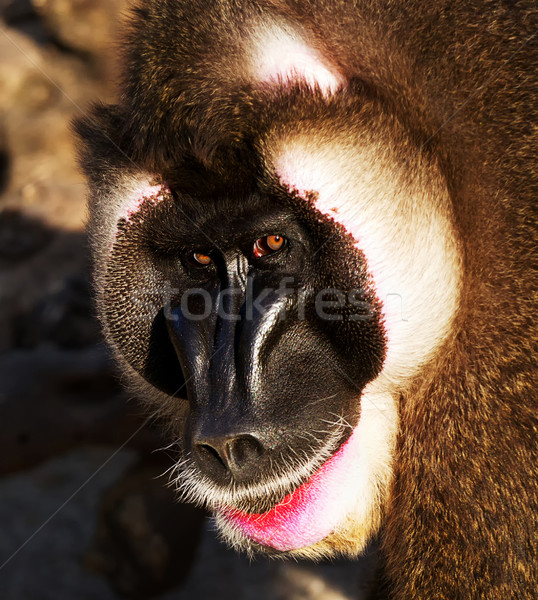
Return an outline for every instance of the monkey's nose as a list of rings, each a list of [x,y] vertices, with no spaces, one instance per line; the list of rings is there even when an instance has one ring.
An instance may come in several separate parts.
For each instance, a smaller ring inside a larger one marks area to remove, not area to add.
[[[258,438],[250,434],[242,434],[238,435],[225,435],[205,438],[201,437],[193,441],[193,449],[200,468],[210,476],[220,478],[225,475],[232,476],[235,481],[244,481],[254,476],[259,470],[259,463],[265,451],[264,446]]]

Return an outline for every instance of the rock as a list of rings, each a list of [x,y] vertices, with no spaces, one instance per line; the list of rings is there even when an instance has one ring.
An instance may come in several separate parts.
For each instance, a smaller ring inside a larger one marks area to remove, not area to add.
[[[13,346],[17,348],[32,348],[43,342],[54,343],[58,348],[71,349],[81,348],[97,344],[101,339],[101,330],[94,313],[89,277],[88,273],[74,273],[61,281],[57,289],[52,291],[50,295],[40,300],[37,305],[28,312],[18,315],[15,327]]]
[[[0,196],[5,191],[9,182],[10,159],[5,126],[1,120],[0,123]]]
[[[31,0],[0,0],[0,15],[9,25],[20,23],[35,18],[35,11]]]
[[[46,247],[53,237],[53,232],[39,221],[27,218],[20,212],[8,209],[0,213],[0,266],[6,268],[13,264],[24,260],[32,256]]]
[[[54,43],[53,37],[43,20],[37,13],[33,5],[32,0],[0,0],[0,18],[8,25],[43,46]]]
[[[126,8],[127,3],[123,0],[32,0],[36,11],[42,18],[56,39],[66,46],[76,50],[93,54],[98,57],[102,57],[112,52],[111,40],[115,38],[114,34],[117,28],[122,9]]]
[[[73,136],[70,129],[70,121],[93,94],[99,93],[104,86],[93,81],[83,63],[73,57],[61,55],[55,48],[40,46],[14,29],[6,28],[4,36],[0,36],[0,53],[3,59],[0,63],[0,121],[3,131],[3,152],[9,164],[9,181],[0,200],[0,209],[21,210],[25,216],[37,218],[50,227],[81,231],[83,227],[86,215],[85,200],[85,182],[78,168]]]
[[[104,579],[84,571],[81,566],[81,556],[91,540],[95,525],[100,496],[137,461],[136,453],[131,450],[103,447],[83,447],[54,458],[31,470],[0,479],[0,531],[0,562],[2,569],[0,580],[0,599],[9,600],[118,600]]]
[[[106,96],[106,83],[99,81],[84,62],[51,46],[41,46],[14,28],[3,27],[4,35],[0,37],[0,119],[0,186],[3,192],[0,198],[0,353],[21,344],[21,336],[27,344],[29,331],[33,337],[33,345],[43,337],[71,346],[95,342],[96,325],[81,314],[83,291],[73,294],[73,280],[87,272],[88,254],[84,231],[86,215],[86,192],[85,181],[76,164],[74,140],[69,123],[93,95],[101,93]],[[51,317],[51,308],[60,306],[63,317],[59,320]],[[52,328],[56,325],[60,327],[53,335]]]
[[[177,503],[175,492],[165,485],[166,481],[161,476],[170,466],[170,462],[148,457],[104,496],[100,510],[99,524],[94,542],[85,559],[86,568],[106,575],[114,588],[120,593],[131,598],[143,599],[159,594],[180,584],[190,572],[201,536],[206,513],[190,505]]]
[[[146,420],[138,408],[127,402],[127,396],[120,387],[108,355],[103,346],[96,346],[74,351],[65,351],[50,345],[42,345],[30,351],[13,351],[0,355],[0,471],[0,475],[31,467],[75,446],[90,443],[118,446],[128,445],[149,452],[163,445],[162,438],[146,425]]]

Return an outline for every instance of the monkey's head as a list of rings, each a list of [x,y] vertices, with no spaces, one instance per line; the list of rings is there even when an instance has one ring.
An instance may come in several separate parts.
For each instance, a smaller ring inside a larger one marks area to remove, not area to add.
[[[252,39],[292,44],[287,65],[259,63],[258,78],[245,82],[245,73],[228,87],[209,78],[192,83],[169,55],[152,59],[137,46],[132,49],[129,93],[121,106],[98,108],[77,127],[85,140],[84,164],[91,186],[91,230],[95,253],[98,306],[108,340],[128,377],[163,416],[180,442],[182,456],[174,476],[182,495],[212,509],[221,533],[236,546],[314,556],[336,552],[359,553],[379,526],[390,483],[400,395],[418,377],[423,377],[445,341],[458,301],[459,267],[447,188],[434,155],[423,150],[415,137],[380,101],[341,72],[287,27],[273,25]],[[183,90],[171,101],[171,86],[167,73],[173,71]],[[152,72],[155,87],[144,87]]]

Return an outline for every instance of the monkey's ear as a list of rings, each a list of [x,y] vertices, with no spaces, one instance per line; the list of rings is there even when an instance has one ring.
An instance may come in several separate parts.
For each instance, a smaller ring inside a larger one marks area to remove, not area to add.
[[[253,76],[258,82],[279,85],[290,83],[302,82],[313,88],[318,88],[326,95],[332,94],[345,86],[347,82],[337,65],[324,56],[322,49],[318,49],[314,43],[292,27],[275,23],[265,26],[255,33],[251,53],[251,67]]]

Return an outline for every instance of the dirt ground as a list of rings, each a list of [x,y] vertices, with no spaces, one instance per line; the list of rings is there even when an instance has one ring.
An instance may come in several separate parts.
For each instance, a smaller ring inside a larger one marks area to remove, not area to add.
[[[111,600],[124,597],[137,598],[251,600],[339,600],[362,597],[360,590],[366,588],[373,555],[356,564],[346,561],[320,565],[259,560],[251,564],[218,542],[205,515],[192,507],[178,504],[161,474],[170,466],[170,453],[153,451],[165,443],[147,423],[136,403],[122,392],[93,314],[87,244],[84,229],[86,214],[85,183],[77,168],[70,122],[75,115],[83,114],[91,100],[112,100],[116,68],[112,43],[125,8],[123,0],[0,0],[0,457],[0,597],[4,600]]]

